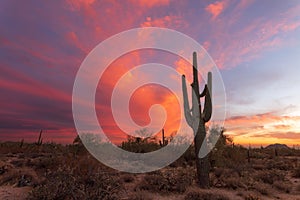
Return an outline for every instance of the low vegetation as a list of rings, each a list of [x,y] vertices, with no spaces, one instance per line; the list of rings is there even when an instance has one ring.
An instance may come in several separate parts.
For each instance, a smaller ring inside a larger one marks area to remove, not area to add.
[[[214,199],[218,200],[237,199],[262,199],[266,197],[270,199],[286,199],[295,197],[300,194],[300,150],[290,148],[278,149],[276,154],[273,148],[256,148],[248,149],[238,145],[234,145],[231,139],[222,134],[220,139],[209,156],[210,164],[210,189],[205,190],[197,188],[196,177],[196,169],[194,164],[195,156],[193,145],[176,161],[169,166],[154,172],[143,174],[132,174],[115,171],[103,165],[92,157],[78,141],[71,145],[63,145],[51,143],[35,144],[11,142],[0,143],[0,186],[25,187],[32,188],[27,197],[29,199],[147,199],[165,199],[175,195],[176,199]],[[164,146],[153,140],[135,140],[131,138],[119,147],[126,150],[140,153],[154,151]]]

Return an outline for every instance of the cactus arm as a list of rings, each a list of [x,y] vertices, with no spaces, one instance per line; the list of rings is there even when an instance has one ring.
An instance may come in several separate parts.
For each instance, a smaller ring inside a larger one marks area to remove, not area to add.
[[[209,93],[212,98],[212,72],[208,72],[207,83]]]
[[[201,94],[200,93],[200,98],[205,96],[206,95],[207,85],[205,85],[205,86]]]
[[[211,97],[212,85],[212,73],[210,72],[208,72],[207,85],[205,85],[205,88],[203,92],[205,91],[205,99],[203,113],[203,120],[204,122],[208,122],[211,118],[212,112],[212,101]]]
[[[204,122],[208,122],[211,118],[212,112],[212,104],[211,97],[208,91],[208,90],[207,88],[207,93],[206,91],[204,106],[203,113],[202,117]]]
[[[198,69],[197,60],[197,55],[195,51],[193,54],[193,83],[191,85],[198,97],[199,93],[199,86],[198,75],[198,71],[197,67]]]
[[[182,89],[183,93],[184,109],[184,114],[187,122],[189,126],[193,128],[193,120],[190,110],[188,99],[187,88],[186,84],[185,75],[182,75]]]

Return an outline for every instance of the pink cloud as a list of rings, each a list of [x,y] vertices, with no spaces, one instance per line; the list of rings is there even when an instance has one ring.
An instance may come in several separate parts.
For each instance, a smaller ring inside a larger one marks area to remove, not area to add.
[[[137,4],[141,6],[142,7],[153,8],[151,7],[164,6],[169,5],[170,1],[171,0],[131,0],[132,4]]]
[[[66,0],[67,4],[69,5],[71,9],[75,10],[79,10],[79,9],[88,7],[92,6],[95,2],[95,0]]]
[[[282,39],[282,36],[289,34],[296,30],[300,25],[300,24],[293,14],[286,12],[279,18],[270,20],[262,17],[257,18],[239,30],[232,32],[227,32],[223,30],[228,30],[228,24],[233,25],[239,21],[234,17],[236,13],[226,18],[222,18],[215,22],[214,30],[210,40],[209,40],[212,44],[210,50],[217,64],[221,68],[231,68],[243,63],[259,58],[263,52],[273,50],[288,45],[292,45],[288,39]],[[230,17],[230,19],[226,19]]]
[[[9,77],[7,78],[4,77],[0,79],[0,88],[12,91],[15,91],[23,93],[32,95],[51,99],[54,97],[58,100],[65,102],[71,102],[71,95],[61,90],[54,87],[52,87],[42,82],[36,80],[18,71],[12,69],[8,67],[3,67],[1,72],[6,72],[7,74],[17,78],[14,80],[10,79]]]
[[[68,42],[73,46],[75,46],[75,48],[79,49],[86,54],[90,53],[89,52],[89,49],[84,46],[82,42],[81,43],[77,35],[74,31],[72,31],[65,34],[67,35],[65,36]]]
[[[212,15],[212,19],[215,19],[224,11],[225,7],[225,2],[223,1],[217,1],[217,2],[210,4],[204,9]]]
[[[178,16],[165,16],[161,18],[156,18],[154,19],[150,17],[147,17],[145,23],[144,21],[141,25],[141,27],[154,27],[171,28],[176,28],[186,26],[186,23]]]

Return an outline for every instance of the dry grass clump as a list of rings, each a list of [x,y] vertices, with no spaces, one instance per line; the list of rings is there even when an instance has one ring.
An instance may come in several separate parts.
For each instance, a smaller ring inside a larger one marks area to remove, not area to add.
[[[221,194],[217,194],[209,192],[199,191],[194,191],[190,192],[186,195],[184,199],[187,200],[228,200],[230,199],[226,196]]]
[[[279,181],[275,181],[273,184],[273,186],[277,189],[286,193],[290,193],[291,188],[291,184],[286,183],[288,182]]]
[[[225,188],[227,188],[235,190],[238,188],[244,188],[246,187],[243,183],[241,178],[235,177],[230,177],[224,180],[225,186]]]
[[[227,188],[235,190],[238,188],[247,188],[247,187],[243,178],[243,177],[240,176],[239,173],[232,169],[230,169],[216,168],[211,176],[211,185],[215,187],[222,188]]]
[[[270,185],[263,183],[257,182],[256,184],[255,182],[254,189],[260,193],[260,194],[265,195],[269,195],[270,193],[270,189],[271,189]]]
[[[217,150],[213,150],[210,156],[210,159],[215,162],[213,162],[213,167],[219,167],[235,169],[237,168],[237,169],[242,167],[245,165],[247,157],[247,149],[244,148],[240,146],[233,146],[235,147],[229,146],[224,146],[222,147],[221,147]]]
[[[40,183],[40,181],[35,171],[31,170],[33,169],[24,168],[21,170],[10,168],[8,168],[4,173],[0,175],[0,186],[5,185],[13,185],[18,187],[29,186],[34,186]]]
[[[283,181],[285,177],[285,172],[284,172],[280,170],[260,170],[262,171],[257,171],[253,176],[253,178],[257,181],[262,181],[264,183],[271,184],[271,185],[276,181]]]
[[[128,183],[130,183],[134,181],[134,175],[132,174],[124,174],[121,176],[121,180],[123,180],[123,182]]]
[[[282,159],[276,158],[277,159],[272,159],[268,160],[268,162],[266,164],[266,168],[270,170],[274,169],[283,170],[292,170],[294,167],[294,163],[290,160],[286,159]]]
[[[171,169],[173,170],[168,170],[164,172],[159,171],[145,175],[144,179],[137,185],[136,190],[149,190],[147,191],[162,193],[162,194],[172,192],[179,193],[183,193],[186,191],[187,187],[191,185],[192,184],[193,176],[190,172],[177,169]]]
[[[246,199],[244,200],[259,200],[261,199],[257,196],[250,194],[244,198]]]
[[[152,195],[146,191],[138,191],[136,192],[129,197],[130,200],[152,200],[155,198],[151,197]]]
[[[44,183],[34,188],[30,193],[28,199],[105,199],[103,200],[112,199],[118,199],[118,194],[122,188],[117,177],[109,174],[101,173],[96,173],[92,175],[88,176],[80,176],[64,171],[58,171],[47,175],[46,180]]]
[[[300,178],[300,166],[299,166],[293,170],[293,174],[292,174],[294,178]]]
[[[39,157],[32,159],[28,159],[25,164],[26,166],[34,168],[36,170],[54,169],[55,169],[59,166],[63,164],[65,164],[59,157],[51,156],[41,156],[43,157]]]

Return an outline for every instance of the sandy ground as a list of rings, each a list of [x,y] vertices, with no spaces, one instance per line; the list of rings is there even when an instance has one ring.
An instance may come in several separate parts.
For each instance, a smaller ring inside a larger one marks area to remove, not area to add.
[[[29,191],[31,191],[32,188],[27,186],[28,187],[21,187],[5,186],[1,186],[0,189],[0,199],[3,200],[25,200],[27,196]]]
[[[187,193],[193,191],[203,191],[218,194],[222,194],[234,200],[244,200],[246,196],[250,194],[254,196],[258,196],[262,200],[271,200],[275,199],[282,200],[300,200],[300,192],[297,188],[300,184],[300,179],[294,178],[290,174],[286,177],[291,183],[290,189],[290,193],[281,192],[273,188],[271,188],[268,195],[262,195],[256,191],[246,191],[240,188],[236,190],[225,189],[221,188],[212,188],[208,190],[203,190],[199,188],[194,184],[190,186],[184,194],[169,194],[163,195],[156,193],[152,193],[145,191],[142,192],[147,194],[145,195],[149,197],[156,200],[183,200]],[[11,186],[9,182],[0,187],[0,200],[25,200],[32,188],[31,186],[17,187],[16,181]],[[12,174],[19,176],[23,174],[28,174],[32,177],[32,181],[36,182],[40,181],[38,176],[35,171],[31,168],[22,166],[16,168],[12,163],[22,159],[17,158],[17,156],[10,157],[2,156],[0,162],[0,167],[3,166]],[[136,185],[140,183],[143,178],[144,178],[145,174],[139,174],[135,176],[134,181],[129,183],[124,183],[125,188],[124,192],[121,196],[121,200],[129,200],[129,196],[134,193],[135,193],[134,189]],[[1,176],[5,176],[5,174]]]
[[[280,193],[274,193],[268,196],[259,195],[258,193],[239,190],[228,190],[224,189],[212,188],[208,190],[202,190],[195,186],[192,186],[188,188],[188,189],[185,194],[163,195],[165,196],[163,196],[159,194],[153,193],[148,193],[147,196],[154,198],[152,199],[161,200],[183,200],[185,196],[186,193],[190,192],[191,191],[207,191],[213,193],[219,194],[223,194],[230,198],[230,199],[237,200],[244,200],[246,195],[251,194],[256,196],[260,196],[260,199],[265,200],[271,200],[276,199],[281,200],[279,199],[286,200],[300,200],[300,194],[299,194],[292,192],[290,194]],[[0,199],[3,200],[25,200],[29,192],[31,191],[32,187],[28,186],[24,187],[4,186],[0,186]],[[128,196],[132,191],[133,184],[137,181],[133,181],[135,182],[129,184],[126,186],[128,194],[124,194],[124,196],[120,199],[123,200],[127,200],[131,199],[125,196]],[[295,179],[295,185],[299,180]],[[137,180],[141,179],[137,176]]]

